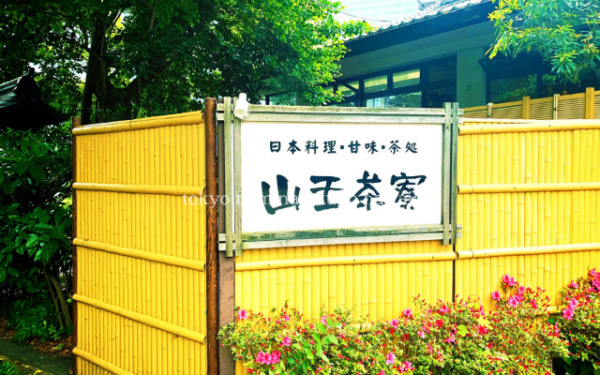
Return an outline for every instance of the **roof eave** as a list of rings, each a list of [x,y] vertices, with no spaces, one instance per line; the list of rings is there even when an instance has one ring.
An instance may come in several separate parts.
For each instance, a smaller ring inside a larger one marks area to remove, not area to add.
[[[486,1],[481,3],[441,14],[429,16],[423,19],[406,24],[390,27],[380,31],[347,41],[345,44],[349,51],[344,58],[348,58],[370,52],[424,38],[480,23],[489,21],[488,15],[494,10],[494,5],[491,1]]]

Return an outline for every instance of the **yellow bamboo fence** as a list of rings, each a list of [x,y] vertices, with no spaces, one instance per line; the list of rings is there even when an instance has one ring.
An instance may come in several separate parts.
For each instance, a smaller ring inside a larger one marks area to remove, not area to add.
[[[198,196],[205,189],[205,127],[202,112],[187,114],[168,116],[74,128],[76,173],[74,186],[77,205],[77,236],[74,241],[77,256],[76,293],[73,298],[76,302],[76,318],[77,346],[74,350],[77,374],[205,374],[207,370],[205,337],[207,332],[206,305],[206,206],[185,204],[182,194]]]
[[[561,289],[572,279],[587,274],[589,267],[600,267],[600,178],[598,171],[600,156],[600,120],[545,121],[506,119],[466,119],[460,129],[458,157],[458,223],[462,225],[462,237],[455,246],[442,246],[440,241],[342,245],[248,250],[235,259],[235,304],[256,312],[268,313],[273,307],[280,307],[287,301],[311,319],[317,318],[322,307],[330,313],[337,305],[356,309],[356,315],[390,319],[399,316],[404,308],[413,307],[413,298],[419,295],[432,302],[438,299],[451,301],[454,294],[482,299],[488,308],[494,306],[490,294],[500,288],[500,278],[508,273],[524,285],[546,289],[555,308],[561,304]],[[239,361],[235,366],[238,374],[245,372]]]
[[[508,272],[525,285],[546,289],[554,306],[562,304],[561,290],[571,279],[585,275],[590,267],[600,267],[600,207],[598,166],[600,154],[600,121],[590,120],[546,121],[530,121],[524,125],[522,120],[509,120],[468,119],[460,130],[458,160],[458,222],[463,225],[463,237],[456,245],[455,291],[462,296],[481,296],[488,307],[492,305],[490,293],[499,288],[499,278]]]
[[[562,304],[560,290],[572,279],[586,274],[589,267],[600,267],[600,177],[598,171],[600,156],[600,120],[550,121],[484,118],[464,120],[458,139],[458,223],[462,225],[462,237],[455,246],[443,246],[439,240],[429,241],[249,249],[233,260],[220,253],[219,267],[232,264],[230,271],[221,270],[221,305],[229,298],[248,310],[266,313],[288,301],[309,319],[317,319],[322,308],[331,313],[338,306],[354,308],[357,315],[391,319],[397,316],[419,295],[430,301],[452,300],[455,294],[482,298],[488,307],[493,306],[489,294],[499,288],[499,277],[508,273],[525,285],[547,289],[553,306]],[[214,183],[216,172],[206,161],[207,128],[201,112],[75,128],[76,234],[76,350],[77,374],[217,374],[217,370],[211,368],[211,311],[217,304],[207,304],[211,277],[210,228],[216,229],[216,216],[207,218],[206,205],[186,203],[182,195],[199,195]],[[221,307],[220,325],[233,318],[231,312]],[[243,373],[242,363],[237,362],[236,373]],[[227,297],[226,287],[234,291],[234,296]]]
[[[468,108],[464,109],[465,117],[470,118],[518,119],[553,120],[580,119],[600,119],[600,91],[595,91],[594,88],[587,88],[585,93],[580,93],[568,95],[562,95],[556,94],[552,97],[533,99],[526,97],[519,101],[503,103],[492,103],[482,106]]]

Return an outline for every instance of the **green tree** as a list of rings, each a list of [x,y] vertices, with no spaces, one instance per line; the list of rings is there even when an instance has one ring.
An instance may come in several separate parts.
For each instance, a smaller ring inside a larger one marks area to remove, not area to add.
[[[585,1],[563,0],[499,0],[497,9],[489,16],[494,23],[498,39],[489,51],[491,59],[499,52],[515,56],[520,53],[535,51],[539,52],[545,59],[551,63],[553,71],[563,80],[578,84],[582,75],[596,69],[600,60],[600,1],[596,0]]]
[[[6,129],[0,131],[0,312],[9,317],[9,323],[18,328],[17,339],[26,339],[35,335],[44,338],[56,338],[60,328],[65,329],[72,325],[68,300],[72,285],[71,228],[71,139],[69,126],[49,126],[35,132]]]
[[[330,82],[339,72],[338,60],[346,53],[343,39],[358,35],[369,29],[368,24],[360,22],[339,23],[332,18],[341,8],[340,3],[327,0],[136,0],[82,1],[30,0],[23,3],[0,5],[3,11],[0,26],[0,78],[18,75],[29,64],[37,65],[48,82],[46,89],[65,95],[59,101],[48,100],[64,108],[73,108],[74,102],[81,103],[82,124],[193,110],[202,107],[200,98],[247,92],[251,100],[256,102],[262,90],[291,91],[310,103],[319,104],[339,96],[324,91],[318,84]],[[79,80],[85,73],[82,95]]]

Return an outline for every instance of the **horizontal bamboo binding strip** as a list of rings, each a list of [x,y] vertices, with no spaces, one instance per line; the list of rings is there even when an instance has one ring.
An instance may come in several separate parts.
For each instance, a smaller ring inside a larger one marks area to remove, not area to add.
[[[119,375],[135,375],[128,371],[122,369],[88,352],[76,347],[72,351],[74,355],[92,363],[114,374]]]
[[[572,244],[547,246],[525,247],[504,248],[477,250],[461,250],[457,251],[458,259],[462,260],[463,259],[482,258],[508,256],[527,255],[549,254],[571,252],[600,250],[600,243],[583,243],[581,244]]]
[[[72,297],[76,301],[120,316],[146,325],[193,341],[204,344],[205,340],[205,335],[201,333],[170,323],[161,320],[153,317],[115,306],[102,301],[76,294]]]
[[[73,189],[78,190],[112,192],[124,193],[147,194],[167,195],[182,196],[186,195],[190,196],[203,197],[204,186],[183,186],[161,185],[135,185],[113,184],[81,183],[73,183]]]
[[[146,251],[121,247],[98,242],[83,240],[77,238],[73,240],[73,245],[107,252],[120,255],[164,264],[179,267],[190,269],[202,272],[205,272],[205,262],[182,258],[169,255],[154,253]]]
[[[399,262],[435,261],[456,260],[456,253],[452,252],[441,252],[439,253],[407,254],[379,255],[345,256],[317,258],[276,260],[266,261],[244,262],[236,264],[236,271],[242,271],[299,267],[329,266],[334,265],[370,264]]]
[[[600,190],[600,182],[589,182],[587,183],[530,183],[508,184],[494,184],[472,185],[458,185],[458,194],[494,193],[532,192],[543,191],[570,191],[593,190]]]
[[[549,131],[572,130],[581,130],[600,129],[600,120],[561,120],[559,121],[540,121],[536,123],[511,124],[505,125],[479,125],[459,126],[459,135],[484,134],[508,133],[519,132],[538,132]]]
[[[108,123],[104,123],[97,125],[89,125],[75,128],[71,131],[75,135],[81,135],[98,134],[118,132],[153,128],[171,126],[200,124],[204,123],[204,117],[202,112],[196,111],[198,112],[193,112],[181,114],[160,116],[138,119]]]

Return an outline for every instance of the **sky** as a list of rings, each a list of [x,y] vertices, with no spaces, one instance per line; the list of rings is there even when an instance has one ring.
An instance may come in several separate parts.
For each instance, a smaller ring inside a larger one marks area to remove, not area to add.
[[[417,0],[339,0],[345,6],[344,13],[340,13],[336,17],[339,21],[358,20],[365,20],[374,25],[381,27],[415,14],[418,10],[418,4]]]

